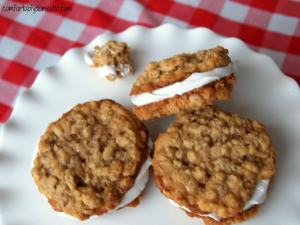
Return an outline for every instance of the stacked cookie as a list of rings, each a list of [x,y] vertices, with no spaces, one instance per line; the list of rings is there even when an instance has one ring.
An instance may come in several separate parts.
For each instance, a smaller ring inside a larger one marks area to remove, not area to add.
[[[234,73],[235,67],[232,63],[227,50],[222,47],[217,47],[212,49],[199,51],[193,54],[182,54],[174,56],[158,62],[152,62],[148,64],[143,74],[141,74],[133,86],[131,93],[131,98],[134,105],[133,111],[140,119],[144,120],[174,114],[184,110],[188,110],[194,108],[202,108],[207,105],[211,105],[215,100],[227,100],[235,82],[235,78]]]
[[[149,136],[146,128],[132,113],[119,104],[111,100],[100,100],[77,105],[59,119],[50,124],[40,140],[32,171],[33,178],[40,192],[44,194],[55,211],[62,212],[82,220],[94,215],[101,215],[127,206],[136,205],[146,185],[148,178],[148,170],[151,163],[148,146]]]
[[[255,214],[259,205],[265,200],[269,183],[275,171],[275,151],[272,145],[271,140],[262,124],[254,120],[243,119],[236,114],[232,115],[214,107],[205,107],[204,109],[187,111],[178,114],[175,121],[168,129],[166,133],[160,135],[155,144],[153,164],[157,185],[162,193],[176,206],[186,211],[189,215],[203,218],[205,224],[229,224],[243,221]]]
[[[255,214],[259,205],[265,200],[268,188],[275,171],[275,151],[270,138],[262,124],[255,120],[243,119],[238,115],[224,112],[213,105],[215,101],[228,100],[236,80],[234,73],[236,69],[230,58],[226,49],[221,47],[176,55],[158,62],[151,62],[133,85],[130,96],[134,105],[132,113],[119,104],[109,99],[84,103],[76,106],[56,121],[50,124],[40,140],[32,169],[32,174],[39,191],[45,195],[54,210],[64,212],[81,220],[111,212],[127,206],[136,206],[148,180],[148,172],[151,161],[149,154],[151,150],[148,131],[141,121],[176,114],[176,118],[165,133],[160,134],[155,142],[152,162],[157,186],[173,205],[182,209],[190,216],[202,218],[206,224],[229,224],[244,221]],[[87,55],[86,61],[103,76],[110,80],[123,77],[132,72],[130,50],[126,43],[110,41],[103,46],[97,47]]]

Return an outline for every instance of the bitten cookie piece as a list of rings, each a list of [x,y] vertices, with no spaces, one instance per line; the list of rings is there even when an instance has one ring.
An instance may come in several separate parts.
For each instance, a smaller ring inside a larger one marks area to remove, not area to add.
[[[40,192],[45,195],[54,210],[68,214],[82,220],[94,215],[99,215],[119,209],[133,202],[141,195],[148,179],[148,171],[151,161],[148,152],[148,132],[145,127],[131,112],[112,100],[100,100],[77,105],[59,119],[49,125],[46,131],[42,136],[39,143],[32,170],[32,175]]]
[[[89,65],[97,70],[100,76],[103,76],[112,81],[117,78],[121,78],[132,74],[133,69],[132,66],[132,62],[130,53],[130,49],[125,42],[121,42],[110,40],[105,45],[101,46],[95,46],[93,51],[89,52],[85,55],[85,59],[88,65]]]
[[[234,74],[235,66],[231,63],[231,59],[228,55],[228,50],[222,47],[217,47],[209,50],[202,50],[192,54],[182,54],[174,56],[158,62],[152,62],[148,64],[144,72],[142,73],[134,84],[131,91],[131,98],[134,105],[133,111],[140,119],[145,120],[177,113],[182,110],[191,109],[202,108],[207,105],[211,105],[214,101],[221,100],[227,100],[230,96],[231,91],[235,82],[235,78]]]
[[[175,205],[186,211],[189,215],[202,218],[206,224],[224,225],[243,221],[256,214],[259,205],[265,200],[269,184],[275,172],[275,151],[270,138],[262,124],[255,120],[244,119],[236,114],[230,114],[213,107],[207,107],[201,110],[193,110],[189,112],[183,112],[177,115],[176,120],[168,129],[166,133],[160,134],[155,143],[153,162],[156,183],[161,192]]]

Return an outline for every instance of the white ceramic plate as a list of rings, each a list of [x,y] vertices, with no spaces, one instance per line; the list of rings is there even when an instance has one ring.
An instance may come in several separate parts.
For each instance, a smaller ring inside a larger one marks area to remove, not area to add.
[[[42,71],[30,90],[26,91],[19,97],[10,120],[3,127],[0,138],[0,225],[7,225],[93,224],[110,225],[153,225],[182,224],[186,225],[201,224],[201,220],[189,217],[181,210],[171,205],[155,186],[152,177],[140,205],[135,208],[127,208],[111,214],[82,222],[58,215],[50,207],[37,191],[30,174],[32,154],[40,136],[50,122],[55,120],[63,113],[75,105],[86,101],[105,98],[111,98],[128,107],[132,106],[128,95],[133,82],[149,61],[162,59],[177,53],[192,51],[221,45],[229,49],[231,58],[240,62],[240,70],[236,73],[237,81],[230,101],[220,104],[226,110],[239,113],[243,116],[260,120],[265,124],[273,139],[277,152],[278,170],[272,188],[271,195],[256,216],[244,224],[300,225],[300,181],[299,177],[300,169],[300,93],[299,88],[295,81],[282,74],[275,64],[269,57],[254,52],[238,39],[221,37],[207,29],[203,28],[184,30],[171,25],[164,25],[154,29],[149,29],[138,26],[133,27],[119,34],[108,34],[100,35],[84,48],[72,49],[67,52],[56,66]],[[133,57],[136,70],[134,76],[113,82],[98,77],[96,72],[92,71],[85,63],[83,59],[84,53],[95,45],[103,43],[110,39],[126,41],[133,50]],[[166,118],[146,123],[154,139],[159,133],[165,130],[172,118]]]

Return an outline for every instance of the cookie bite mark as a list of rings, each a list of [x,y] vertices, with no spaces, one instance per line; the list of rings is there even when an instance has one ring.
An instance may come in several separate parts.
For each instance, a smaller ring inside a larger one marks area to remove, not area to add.
[[[200,110],[185,111],[178,114],[175,121],[168,129],[166,133],[160,134],[155,143],[153,165],[156,183],[161,192],[177,206],[185,211],[190,215],[202,218],[206,224],[229,224],[243,221],[254,215],[257,210],[257,205],[262,204],[266,197],[270,182],[276,170],[275,157],[275,151],[271,139],[263,125],[256,120],[244,119],[238,115],[227,113],[215,107],[206,107]]]
[[[145,126],[137,119],[135,115],[119,104],[111,100],[100,100],[77,105],[56,121],[50,124],[42,136],[38,145],[38,150],[35,156],[33,167],[31,173],[40,192],[47,197],[49,203],[55,211],[62,212],[77,218],[83,220],[95,215],[101,215],[125,207],[142,194],[147,182],[149,169],[151,162],[148,146],[149,134]]]
[[[112,81],[118,78],[123,78],[123,77],[131,75],[133,71],[131,56],[130,49],[125,42],[120,42],[111,40],[102,46],[95,46],[94,50],[89,52],[85,54],[85,60],[87,64],[93,68],[98,72],[99,76],[104,77],[109,80]]]
[[[213,49],[204,50],[191,54],[184,54],[176,55],[170,58],[157,62],[153,62],[149,64],[143,74],[142,73],[133,86],[131,93],[131,100],[135,106],[133,111],[140,119],[145,120],[177,113],[181,110],[199,108],[209,105],[218,100],[227,100],[230,96],[235,80],[234,72],[236,71],[236,65],[232,63],[228,55],[228,50],[221,47],[217,47]]]

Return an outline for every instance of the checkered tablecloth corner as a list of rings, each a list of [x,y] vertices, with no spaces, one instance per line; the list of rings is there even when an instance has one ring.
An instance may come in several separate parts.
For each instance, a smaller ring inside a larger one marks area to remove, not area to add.
[[[106,31],[120,32],[133,25],[138,24],[150,27],[154,27],[164,23],[172,23],[184,28],[202,26],[207,27],[221,35],[240,38],[257,51],[271,56],[283,72],[300,82],[300,3],[295,1],[275,0],[220,0],[216,1],[210,0],[123,0],[57,0],[49,1],[27,0],[0,0],[0,123],[6,122],[12,111],[15,100],[20,90],[31,86],[39,70],[55,64],[67,49],[84,45],[88,43],[96,36]],[[41,10],[43,6],[48,6],[48,11]]]

